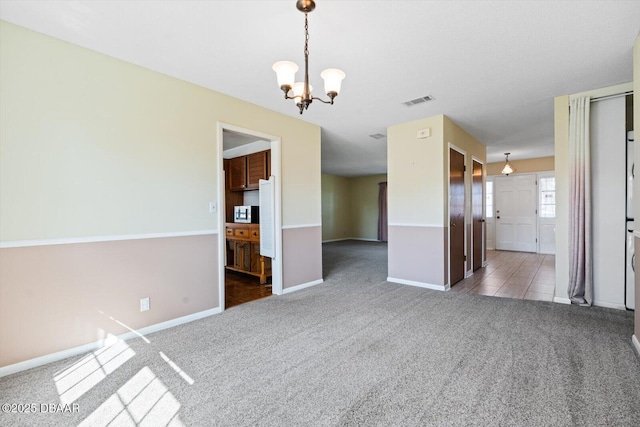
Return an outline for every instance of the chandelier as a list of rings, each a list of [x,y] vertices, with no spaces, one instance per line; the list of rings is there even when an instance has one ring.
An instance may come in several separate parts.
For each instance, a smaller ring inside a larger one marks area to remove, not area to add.
[[[295,74],[298,70],[298,66],[294,63],[289,61],[280,61],[275,63],[272,68],[276,72],[278,84],[283,92],[285,99],[293,99],[300,110],[300,115],[311,104],[313,100],[317,100],[327,104],[333,104],[335,97],[339,94],[342,80],[346,77],[344,72],[338,69],[327,69],[322,72],[321,76],[324,81],[325,92],[329,98],[329,101],[314,97],[311,93],[313,89],[309,83],[308,68],[309,51],[308,46],[309,39],[308,24],[308,13],[315,9],[315,0],[297,0],[296,5],[297,9],[305,14],[305,40],[304,53],[305,67],[304,82],[295,82]]]
[[[505,164],[501,172],[503,174],[507,176],[510,174],[515,172],[515,170],[510,164],[508,160],[508,156],[512,153],[504,153],[506,157]]]

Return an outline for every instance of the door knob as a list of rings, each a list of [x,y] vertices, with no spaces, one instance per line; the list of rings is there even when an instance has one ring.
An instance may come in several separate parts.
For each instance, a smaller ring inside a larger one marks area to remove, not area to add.
[[[456,225],[456,223],[454,222],[450,222],[450,226],[453,227],[457,226]]]

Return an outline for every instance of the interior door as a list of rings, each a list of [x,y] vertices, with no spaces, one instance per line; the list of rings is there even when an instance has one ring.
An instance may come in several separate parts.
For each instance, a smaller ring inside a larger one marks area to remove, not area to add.
[[[482,267],[483,251],[483,201],[484,197],[482,177],[483,168],[482,164],[474,160],[473,162],[472,181],[472,227],[473,249],[473,272]]]
[[[537,247],[536,240],[537,231],[536,222],[537,193],[536,188],[536,174],[525,174],[512,176],[496,177],[494,182],[495,198],[496,249],[529,252],[536,252]]]
[[[465,261],[464,248],[465,230],[464,205],[465,201],[464,192],[464,155],[456,150],[450,148],[449,156],[450,160],[449,183],[449,207],[450,219],[449,229],[450,251],[449,257],[450,263],[450,279],[451,286],[464,278],[465,270]]]

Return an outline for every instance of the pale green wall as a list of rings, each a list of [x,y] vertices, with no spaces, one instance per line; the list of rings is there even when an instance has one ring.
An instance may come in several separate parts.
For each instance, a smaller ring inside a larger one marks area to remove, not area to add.
[[[379,190],[379,183],[387,180],[387,174],[380,175],[375,175],[351,178],[349,181],[351,198],[350,207],[350,223],[351,237],[363,239],[378,240]]]
[[[321,174],[322,190],[322,241],[341,239],[350,237],[349,201],[349,178],[340,177],[326,174]]]
[[[322,174],[322,215],[323,231],[322,235],[323,241],[350,238],[373,240],[377,240],[378,208],[378,196],[379,188],[378,183],[386,181],[387,174],[348,178]]]

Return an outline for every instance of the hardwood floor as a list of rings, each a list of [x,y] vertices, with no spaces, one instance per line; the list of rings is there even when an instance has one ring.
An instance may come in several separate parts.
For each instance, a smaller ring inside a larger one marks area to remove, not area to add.
[[[231,271],[225,271],[225,309],[259,299],[267,297],[272,295],[270,284],[260,285],[260,281],[258,277],[248,275]]]
[[[509,298],[548,301],[552,301],[555,289],[555,255],[502,251],[487,251],[487,266],[478,270],[471,276],[453,285],[451,291]]]

